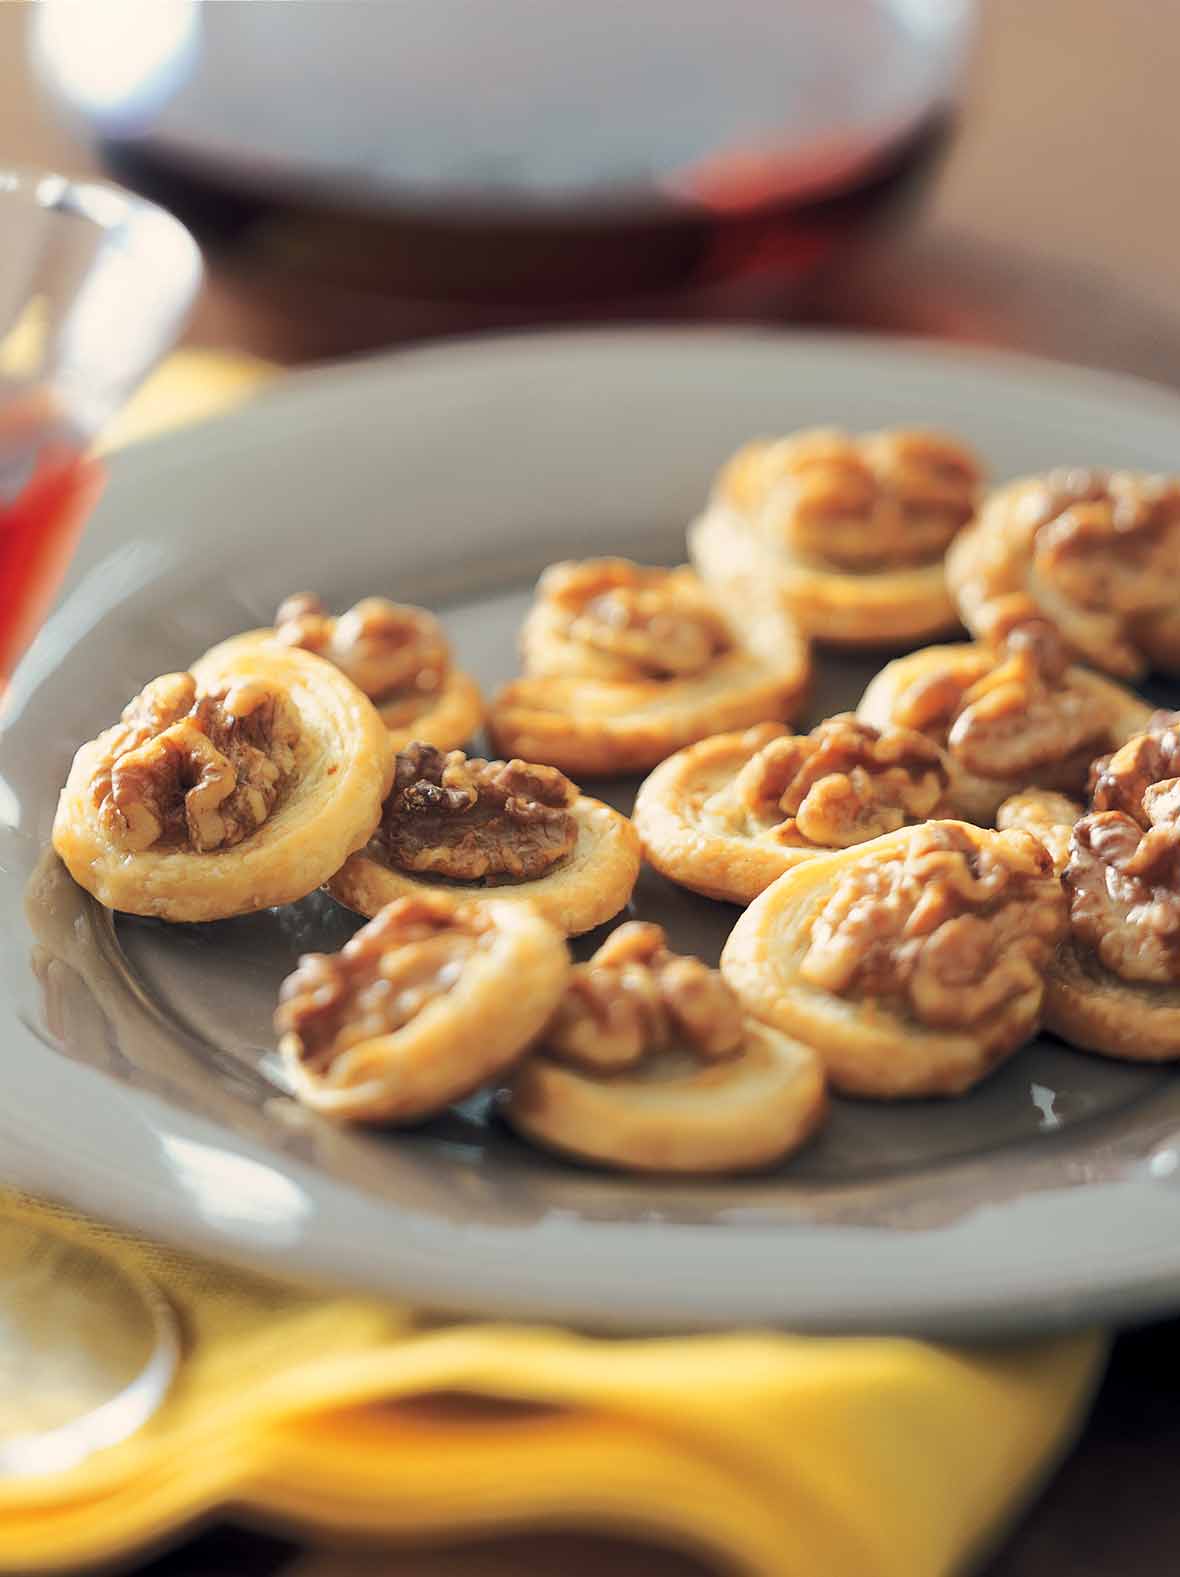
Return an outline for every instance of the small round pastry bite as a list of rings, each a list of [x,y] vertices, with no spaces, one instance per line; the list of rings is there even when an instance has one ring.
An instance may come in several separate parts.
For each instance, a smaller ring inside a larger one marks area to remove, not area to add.
[[[396,900],[356,933],[338,954],[307,954],[281,987],[275,1022],[281,1056],[297,1098],[323,1115],[354,1122],[408,1123],[425,1119],[502,1075],[519,1059],[558,1006],[571,966],[563,936],[527,904],[490,901],[474,905],[436,892]]]
[[[1070,932],[1050,971],[1045,1024],[1074,1046],[1120,1059],[1150,1062],[1180,1059],[1180,716],[1160,713],[1153,721],[1154,730],[1140,735],[1095,767],[1091,812],[1076,823],[1062,880],[1069,900]]]
[[[303,651],[276,648],[205,658],[191,670],[154,679],[124,710],[121,721],[78,750],[58,804],[52,843],[76,881],[108,908],[182,923],[220,919],[298,900],[317,888],[372,837],[391,778],[393,755],[386,730],[367,698],[337,668]]]
[[[301,592],[287,598],[277,610],[274,628],[250,631],[221,643],[207,655],[213,658],[275,644],[312,651],[341,669],[373,702],[392,736],[395,749],[416,739],[445,750],[464,746],[483,724],[483,700],[474,678],[452,666],[449,644],[440,621],[427,610],[377,597],[364,598],[337,618],[329,615],[318,596]]]
[[[1085,812],[1083,803],[1053,790],[1033,788],[1013,794],[998,807],[995,820],[998,830],[1024,830],[1039,838],[1049,853],[1057,874],[1061,875],[1068,861],[1071,837],[1074,827]]]
[[[980,639],[995,639],[1016,623],[1035,616],[1052,622],[1078,659],[1124,679],[1135,679],[1152,667],[1180,674],[1180,479],[1121,471],[1065,469],[1012,483],[990,495],[975,524],[958,538],[947,558],[947,575],[963,623]]]
[[[633,817],[648,862],[669,879],[712,898],[746,905],[790,867],[817,855],[850,846],[946,812],[951,772],[943,751],[924,736],[898,727],[879,730],[848,713],[827,719],[805,735],[794,735],[778,724],[764,723],[743,733],[719,735],[684,749],[658,766],[639,789]]]
[[[1031,1038],[1040,1026],[1048,965],[1066,929],[1065,897],[1047,851],[1035,837],[1021,831],[995,832],[947,820],[927,822],[797,866],[768,888],[739,919],[722,954],[721,971],[750,1013],[818,1050],[834,1088],[850,1095],[880,1098],[956,1095],[968,1089]]]
[[[990,823],[1003,800],[1028,787],[1050,788],[1071,796],[1083,791],[1091,761],[1143,729],[1152,710],[1144,701],[1117,682],[1071,663],[1053,627],[1039,620],[1014,627],[1000,645],[964,644],[926,648],[891,662],[870,682],[858,706],[858,716],[877,727],[900,726],[919,731],[945,748],[956,771],[951,794],[960,814],[979,823]]]
[[[362,914],[374,915],[393,899],[437,890],[473,901],[528,902],[567,935],[579,934],[611,919],[629,900],[642,864],[638,837],[629,819],[601,802],[586,796],[556,769],[519,760],[489,761],[414,743],[396,755],[393,786],[384,805],[379,826],[367,848],[352,856],[326,885],[334,898]]]
[[[521,639],[525,676],[504,686],[493,700],[487,725],[498,749],[579,774],[598,775],[645,770],[683,746],[715,732],[795,715],[809,675],[808,647],[791,622],[774,610],[747,609],[743,617],[727,620],[691,569],[647,569],[620,558],[554,564],[540,576],[535,602],[524,623]]]
[[[959,624],[944,575],[944,556],[954,536],[973,519],[981,495],[982,467],[972,450],[951,435],[903,427],[857,437],[835,429],[819,428],[745,446],[720,472],[707,512],[689,529],[690,555],[698,572],[727,608],[740,610],[771,597],[814,639],[849,647],[911,644],[952,630]]]
[[[774,1164],[799,1147],[823,1120],[827,1104],[822,1071],[816,1054],[778,1031],[747,1016],[718,973],[697,959],[670,953],[661,927],[633,921],[618,928],[585,965],[574,966],[556,1014],[516,1074],[502,1106],[507,1119],[524,1137],[568,1156],[634,1172],[699,1173],[746,1171]]]

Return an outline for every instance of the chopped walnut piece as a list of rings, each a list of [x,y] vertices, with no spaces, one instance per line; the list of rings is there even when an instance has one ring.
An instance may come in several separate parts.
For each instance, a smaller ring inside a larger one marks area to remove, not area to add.
[[[734,644],[726,622],[691,571],[642,568],[622,559],[603,559],[550,566],[538,584],[538,599],[551,604],[561,615],[562,634],[572,642],[620,660],[638,679],[683,677],[703,671]]]
[[[1144,796],[1151,786],[1180,775],[1180,714],[1162,711],[1152,715],[1145,730],[1128,741],[1117,751],[1095,761],[1091,767],[1090,782],[1091,808],[1095,811],[1118,810],[1129,816],[1145,829],[1150,825],[1144,806]]]
[[[1021,831],[976,834],[954,822],[930,822],[915,830],[905,846],[885,860],[863,859],[846,870],[816,916],[800,972],[809,985],[838,994],[893,1001],[923,1024],[938,1028],[971,1028],[999,1016],[1009,1002],[1039,985],[1053,950],[1065,931],[1065,900],[1047,852],[1037,839]]]
[[[104,750],[89,789],[105,832],[118,847],[139,853],[159,844],[186,845],[200,853],[231,847],[251,835],[267,819],[295,769],[300,722],[290,700],[258,681],[199,695],[192,674],[171,674],[152,682],[125,709],[120,723],[99,737]]]
[[[449,646],[439,620],[424,610],[378,597],[364,598],[337,618],[328,615],[319,597],[303,592],[287,598],[278,609],[275,621],[277,638],[285,644],[307,649],[334,663],[369,697],[383,704],[405,691],[407,703],[419,699],[426,705],[445,682],[450,666]]]
[[[579,827],[570,810],[578,796],[578,788],[554,768],[512,760],[507,762],[468,757],[461,751],[444,752],[416,742],[397,754],[394,785],[385,805],[378,837],[394,866],[467,881],[499,877],[517,880],[535,879],[573,851]]]
[[[1000,830],[1018,829],[1026,831],[1039,838],[1049,852],[1056,870],[1060,873],[1068,862],[1071,838],[1074,826],[1084,813],[1082,804],[1061,793],[1041,788],[1032,788],[1011,796],[998,807],[995,823]]]
[[[946,435],[914,429],[898,429],[856,438],[834,429],[815,429],[741,452],[723,478],[722,491],[793,552],[819,562],[857,572],[939,559],[954,536],[974,517],[982,480],[981,464],[966,446]]]
[[[587,963],[575,966],[564,998],[543,1038],[544,1050],[558,1060],[601,1073],[634,1067],[654,1052],[681,1047],[707,1062],[736,1054],[743,1040],[742,1014],[737,998],[718,973],[697,959],[670,953],[662,927],[642,921],[620,925]]]
[[[1067,651],[1053,627],[1041,619],[1014,626],[991,657],[972,648],[948,657],[946,668],[923,676],[899,696],[893,712],[898,722],[944,740],[951,757],[968,772],[991,779],[1018,778],[1043,766],[1077,760],[1079,786],[1089,761],[1110,742],[1110,725],[1091,695],[1069,684]]]
[[[429,896],[414,896],[392,902],[354,936],[338,954],[305,954],[281,987],[274,1021],[277,1034],[293,1039],[300,1059],[311,1070],[322,1074],[336,1057],[365,1041],[396,1033],[433,1001],[455,986],[469,960],[485,945],[491,924],[469,905],[457,915],[453,905]]]
[[[730,792],[740,807],[757,822],[775,824],[775,837],[787,844],[845,848],[934,815],[948,790],[949,772],[939,747],[920,734],[902,728],[877,729],[847,712],[823,721],[807,735],[774,737],[741,769]]]

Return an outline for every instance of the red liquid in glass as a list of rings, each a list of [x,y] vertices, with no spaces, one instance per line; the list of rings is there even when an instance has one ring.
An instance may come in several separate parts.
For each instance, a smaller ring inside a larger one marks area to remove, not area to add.
[[[42,450],[32,475],[16,499],[0,503],[0,698],[19,657],[34,636],[55,596],[85,521],[101,490],[104,475],[101,463],[77,451],[57,444]]]

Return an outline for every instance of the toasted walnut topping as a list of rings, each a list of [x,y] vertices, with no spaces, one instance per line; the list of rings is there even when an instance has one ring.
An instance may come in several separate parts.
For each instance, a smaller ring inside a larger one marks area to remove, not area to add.
[[[1069,858],[1070,841],[1074,826],[1084,813],[1082,804],[1062,794],[1046,789],[1034,788],[1012,795],[999,806],[996,816],[996,826],[1002,830],[1020,829],[1037,837],[1046,847],[1058,872],[1063,870]]]
[[[1095,811],[1118,810],[1131,818],[1146,830],[1149,824],[1144,805],[1145,794],[1151,786],[1180,775],[1180,714],[1162,711],[1151,716],[1144,732],[1133,737],[1114,753],[1093,762],[1090,777],[1091,808]]]
[[[461,751],[444,752],[416,742],[397,754],[394,785],[386,803],[378,835],[392,863],[404,869],[464,880],[500,877],[526,881],[538,877],[572,851],[579,828],[569,809],[578,797],[578,788],[554,768],[512,760],[507,762],[468,757]]]
[[[825,720],[807,735],[774,737],[745,764],[733,784],[733,798],[753,820],[775,825],[775,837],[786,844],[847,847],[934,815],[947,790],[949,775],[940,748],[915,731],[893,728],[881,731],[846,712]]]
[[[844,569],[863,570],[936,560],[975,513],[982,479],[980,463],[966,446],[944,434],[908,429],[886,431],[858,439],[835,429],[814,429],[776,443],[751,446],[737,457],[722,478],[722,491],[736,507],[747,512],[794,553]]]
[[[419,698],[426,705],[446,680],[450,665],[449,645],[439,620],[424,610],[378,597],[364,598],[337,619],[328,615],[320,599],[312,594],[301,593],[285,599],[276,613],[276,635],[283,643],[307,649],[333,662],[368,696],[383,703],[405,691],[408,704]]]
[[[1146,819],[1147,831],[1136,818],[1114,809],[1085,816],[1074,829],[1069,862],[1062,878],[1070,898],[1070,918],[1075,940],[1093,949],[1104,966],[1124,979],[1168,984],[1180,981],[1180,777],[1152,785],[1143,796],[1141,813]]]
[[[904,847],[885,860],[864,859],[847,869],[815,919],[800,973],[809,984],[840,995],[891,999],[926,1025],[939,1028],[971,1027],[999,1014],[1006,1004],[1042,983],[1042,973],[1065,928],[1065,900],[1048,854],[1036,837],[1017,831],[974,836],[958,823],[930,822],[917,829]]]
[[[636,678],[664,678],[690,675],[702,671],[732,646],[732,637],[723,618],[691,571],[642,568],[622,559],[603,559],[550,566],[537,586],[539,599],[550,602],[561,614],[564,635],[569,640],[618,659],[631,668]]]
[[[893,712],[899,723],[945,739],[949,753],[967,771],[985,778],[1014,778],[1044,766],[1077,758],[1079,786],[1089,761],[1110,742],[1110,724],[1089,694],[1070,685],[1067,651],[1053,626],[1040,619],[1013,627],[991,659],[971,649],[948,658],[946,667],[921,678],[900,695]]]
[[[459,908],[430,896],[397,899],[357,932],[338,954],[306,954],[281,987],[274,1022],[278,1035],[293,1038],[300,1059],[313,1071],[324,1072],[333,1059],[360,1043],[397,1032],[434,1000],[444,995],[458,982],[467,963],[489,941],[489,923],[472,907]]]
[[[744,1036],[739,1002],[718,973],[697,959],[670,953],[661,926],[631,921],[619,927],[586,964],[575,966],[564,998],[542,1041],[546,1052],[561,1061],[602,1073],[634,1067],[654,1052],[680,1047],[709,1062],[738,1052]]]
[[[1011,623],[1037,613],[1053,620],[1076,652],[1111,671],[1133,677],[1145,663],[1138,641],[1145,625],[1174,607],[1172,588],[1180,568],[1180,482],[1165,477],[1085,469],[1053,471],[1034,486],[1019,488],[1007,512],[996,520],[995,568],[1001,573],[997,593],[981,607],[977,620],[981,635],[997,639]],[[1003,590],[1004,551],[1028,572],[1022,588]],[[1003,508],[1003,494],[991,508]]]
[[[129,852],[142,852],[158,844],[183,845],[202,853],[233,846],[252,834],[267,819],[294,770],[300,722],[289,699],[257,681],[199,695],[192,674],[167,675],[149,684],[125,709],[120,723],[100,736],[101,756],[89,788],[104,830],[113,843]]]

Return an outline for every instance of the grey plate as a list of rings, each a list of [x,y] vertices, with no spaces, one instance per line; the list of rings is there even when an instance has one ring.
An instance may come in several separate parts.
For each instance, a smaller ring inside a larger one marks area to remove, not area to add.
[[[611,550],[673,560],[714,468],[744,437],[826,420],[858,426],[931,419],[965,432],[1003,476],[1067,461],[1172,468],[1180,451],[1180,399],[1140,383],[1016,358],[839,337],[636,332],[509,339],[423,352],[299,378],[244,412],[121,455],[60,605],[15,678],[0,738],[0,920],[4,933],[0,1177],[182,1245],[286,1274],[394,1294],[440,1310],[563,1319],[595,1326],[687,1327],[761,1321],[818,1329],[991,1335],[1150,1312],[1180,1304],[1180,1081],[1167,1072],[1106,1063],[1042,1040],[965,1100],[887,1107],[840,1101],[825,1135],[782,1171],[743,1181],[641,1182],[575,1168],[525,1149],[475,1102],[412,1134],[350,1134],[307,1116],[284,1095],[268,1030],[276,984],[302,949],[338,946],[356,922],[325,899],[206,928],[109,919],[44,855],[56,794],[72,753],[153,674],[182,666],[214,640],[265,620],[286,591],[313,585],[338,604],[375,589],[440,606],[463,660],[489,685],[513,671],[515,629],[535,569],[554,556]],[[689,897],[647,874],[635,899],[638,912],[664,921],[676,943],[715,957],[736,911]],[[823,658],[814,714],[855,699],[873,665]],[[633,784],[605,791],[626,806]]]

